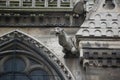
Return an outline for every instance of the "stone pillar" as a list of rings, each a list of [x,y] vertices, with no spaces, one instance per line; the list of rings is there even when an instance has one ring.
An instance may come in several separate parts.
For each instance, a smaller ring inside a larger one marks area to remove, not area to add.
[[[45,0],[44,5],[44,7],[48,7],[48,0]]]
[[[74,16],[70,15],[70,26],[74,25],[73,24],[73,17]]]
[[[19,0],[19,7],[22,7],[23,5],[23,0]]]
[[[57,0],[57,7],[60,7],[61,5],[61,0]]]
[[[36,0],[32,0],[32,7],[35,7],[36,3]]]
[[[70,0],[70,6],[72,9],[73,5],[73,0]]]
[[[79,54],[80,52],[80,58],[83,58],[83,53],[84,55],[83,50],[82,43],[81,43],[77,41],[79,43],[77,43],[79,47],[80,51]]]
[[[61,24],[64,25],[65,25],[65,17],[61,17]]]
[[[6,0],[6,7],[9,7],[10,5],[10,0]]]

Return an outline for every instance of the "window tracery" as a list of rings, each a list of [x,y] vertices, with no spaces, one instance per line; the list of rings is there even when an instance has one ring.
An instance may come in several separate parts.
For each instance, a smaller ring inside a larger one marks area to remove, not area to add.
[[[0,72],[2,75],[2,76],[0,75],[0,80],[56,80],[54,77],[54,73],[53,75],[51,71],[49,71],[48,67],[46,67],[44,63],[39,64],[39,62],[37,62],[33,59],[31,59],[24,55],[18,55],[14,54],[14,55],[3,56],[3,57],[0,62],[1,63],[2,63],[0,67],[3,67],[2,72],[0,70]],[[34,64],[32,64],[31,65],[31,60],[32,62],[33,63],[34,61]],[[55,75],[55,77],[57,76],[58,78],[58,75]]]
[[[37,74],[34,80],[36,79],[36,80],[40,79],[40,80],[75,80],[71,73],[69,71],[64,65],[51,51],[38,41],[32,37],[20,31],[13,31],[0,37],[0,80],[20,80],[18,79],[27,80],[32,80],[32,78],[31,74]],[[41,79],[40,78],[39,74],[43,74],[41,76]],[[10,67],[6,67],[8,66],[12,66],[12,68]],[[9,76],[9,79],[7,79],[8,77],[6,76]],[[5,71],[6,70],[8,71]]]

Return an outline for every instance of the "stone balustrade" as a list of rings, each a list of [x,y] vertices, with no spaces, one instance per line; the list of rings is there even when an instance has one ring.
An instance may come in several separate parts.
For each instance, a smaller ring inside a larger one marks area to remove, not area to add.
[[[1,0],[0,3],[0,7],[8,7],[6,8],[11,7],[21,7],[19,8],[26,7],[30,7],[34,8],[39,7],[59,7],[57,8],[64,7],[68,7],[72,8],[73,6],[73,2],[75,1],[71,0],[50,0],[52,1],[47,0],[41,1],[43,0]]]

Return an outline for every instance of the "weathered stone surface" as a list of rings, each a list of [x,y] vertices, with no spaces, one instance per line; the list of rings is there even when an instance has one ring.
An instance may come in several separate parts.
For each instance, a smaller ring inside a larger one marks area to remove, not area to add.
[[[111,77],[108,75],[110,71],[114,71],[110,73],[112,74],[117,71],[116,70],[117,68],[114,69],[110,67],[120,67],[119,62],[120,55],[119,57],[120,49],[119,45],[120,39],[120,34],[119,36],[120,28],[120,23],[119,25],[120,19],[120,11],[119,0],[89,0],[89,1],[87,0],[86,3],[87,6],[84,10],[86,11],[86,18],[82,25],[81,25],[79,30],[76,34],[77,43],[79,48],[80,53],[81,63],[83,60],[83,65],[84,69],[86,72],[86,79],[89,80],[99,80],[103,79],[104,80],[114,79],[118,78],[114,76]],[[103,67],[109,67],[107,69],[111,68],[110,69],[107,73]],[[99,69],[97,74],[97,71],[96,73],[97,68],[103,68],[100,70],[104,72],[99,72]],[[95,4],[91,6],[91,8],[90,9],[90,5],[87,5],[88,4]],[[104,74],[104,79],[102,74]],[[93,68],[90,68],[91,67]],[[119,71],[119,68],[118,69]]]

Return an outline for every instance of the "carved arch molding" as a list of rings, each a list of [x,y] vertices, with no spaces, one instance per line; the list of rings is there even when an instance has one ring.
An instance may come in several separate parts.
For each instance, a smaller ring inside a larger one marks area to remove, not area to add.
[[[62,63],[61,62],[51,51],[40,42],[35,39],[27,34],[24,33],[20,31],[13,31],[0,37],[0,80],[35,80],[75,80],[73,76],[66,66]],[[8,78],[10,79],[7,79]]]

